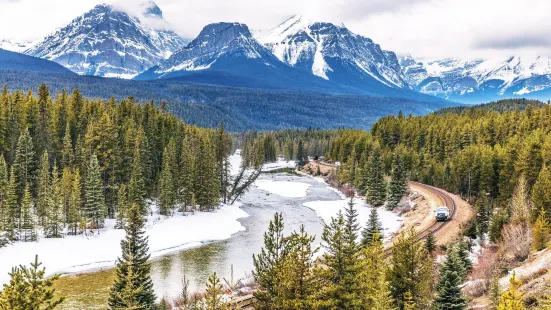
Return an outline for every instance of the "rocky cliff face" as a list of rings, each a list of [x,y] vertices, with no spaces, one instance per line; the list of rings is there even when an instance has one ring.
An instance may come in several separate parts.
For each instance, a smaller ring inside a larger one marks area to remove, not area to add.
[[[158,64],[160,60],[168,57],[185,44],[185,40],[172,31],[164,29],[159,30],[149,27],[146,19],[153,19],[156,25],[163,25],[162,12],[159,7],[152,2],[143,4],[144,14],[139,17],[134,16],[116,9],[109,5],[105,4],[98,5],[88,12],[74,19],[71,23],[55,32],[29,49],[25,51],[26,54],[54,61],[79,74],[111,77],[130,78]]]

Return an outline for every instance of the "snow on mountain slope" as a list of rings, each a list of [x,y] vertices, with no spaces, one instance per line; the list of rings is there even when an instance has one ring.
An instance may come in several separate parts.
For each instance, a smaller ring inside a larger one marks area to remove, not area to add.
[[[154,2],[147,2],[141,5],[143,12],[139,18],[106,4],[98,5],[88,12],[78,17],[66,26],[56,31],[29,49],[24,52],[29,55],[52,60],[79,74],[111,77],[130,78],[158,64],[160,60],[165,59],[185,44],[185,40],[169,29],[169,25],[163,20],[162,11]]]
[[[20,53],[26,50],[34,44],[34,42],[30,41],[17,41],[11,40],[4,39],[0,40],[0,49],[2,49],[14,52]]]
[[[272,51],[277,58],[291,66],[303,69],[325,79],[343,82],[357,79],[355,87],[361,87],[364,82],[367,88],[370,80],[381,83],[388,87],[410,89],[406,81],[395,53],[383,50],[370,39],[353,33],[343,26],[339,26],[325,22],[313,22],[297,14],[266,33],[259,33],[257,39]]]
[[[500,58],[485,60],[471,60],[449,59],[421,62],[417,62],[410,56],[400,57],[400,63],[409,83],[417,90],[424,93],[451,99],[471,98],[476,101],[478,97],[491,100],[506,96],[520,96],[530,94],[551,88],[551,57],[545,57],[541,56],[532,58],[515,56],[504,59]]]

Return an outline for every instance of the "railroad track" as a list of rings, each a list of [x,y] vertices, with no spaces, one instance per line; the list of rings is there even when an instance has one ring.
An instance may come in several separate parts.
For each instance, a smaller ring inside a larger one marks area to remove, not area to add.
[[[437,232],[443,228],[446,224],[454,218],[456,211],[456,206],[455,202],[451,197],[451,196],[442,190],[435,187],[416,182],[409,182],[423,188],[438,197],[442,204],[441,205],[448,207],[450,210],[450,216],[448,220],[443,222],[439,222],[435,220],[434,223],[427,228],[418,232],[415,237],[415,242],[418,242],[426,238],[431,232],[433,233]],[[392,248],[390,248],[385,250],[385,255],[389,257],[392,253]]]
[[[442,229],[448,222],[454,218],[456,211],[456,206],[455,202],[451,197],[451,196],[442,190],[435,187],[416,182],[409,182],[423,188],[434,195],[440,199],[441,205],[446,206],[450,209],[450,216],[448,221],[443,222],[439,222],[435,220],[433,224],[427,228],[423,230],[418,232],[415,237],[415,242],[418,242],[426,238],[431,232],[435,233]],[[253,295],[241,296],[238,300],[230,309],[240,310],[253,309],[255,299]],[[389,257],[392,253],[392,248],[390,248],[385,250],[385,255]]]

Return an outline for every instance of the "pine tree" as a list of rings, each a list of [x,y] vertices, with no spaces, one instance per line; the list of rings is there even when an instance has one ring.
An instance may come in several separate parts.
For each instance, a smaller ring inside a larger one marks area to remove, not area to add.
[[[194,160],[192,150],[192,143],[189,136],[186,136],[182,144],[182,149],[180,163],[180,177],[181,179],[179,193],[180,199],[184,204],[186,206],[190,205],[194,191],[193,184],[195,176],[194,171]]]
[[[278,271],[287,253],[287,249],[288,239],[284,237],[283,232],[284,227],[283,218],[281,213],[276,213],[273,220],[270,223],[267,232],[264,233],[264,246],[258,255],[253,255],[253,263],[255,268],[253,272],[253,276],[258,289],[253,293],[258,302],[254,305],[256,309],[272,309],[271,302],[278,298],[281,292],[280,283],[278,283]]]
[[[127,189],[128,193],[128,202],[136,204],[140,207],[142,214],[146,214],[146,192],[143,171],[142,167],[141,152],[137,146],[134,150],[132,165],[132,169],[130,181]]]
[[[211,275],[210,275],[206,284],[206,296],[205,294],[206,308],[208,310],[217,310],[221,308],[223,304],[222,300],[223,292],[223,288],[220,281],[215,272]]]
[[[194,184],[195,188],[194,192],[197,203],[201,211],[208,211],[215,207],[218,201],[219,196],[218,182],[216,174],[214,153],[210,145],[211,145],[207,137],[203,137],[200,142],[199,145],[198,155],[196,159],[195,172],[195,179]]]
[[[50,193],[50,166],[48,153],[44,152],[41,158],[40,169],[38,174],[37,185],[38,192],[37,203],[37,212],[42,224],[45,225],[47,206],[48,208],[48,197]]]
[[[69,234],[76,235],[79,225],[82,220],[81,214],[82,204],[82,198],[81,200],[82,193],[81,178],[80,173],[77,167],[72,175],[72,180],[69,206],[68,217],[67,221]]]
[[[428,254],[432,255],[433,253],[436,249],[436,242],[433,231],[431,230],[427,236],[427,237],[424,244],[425,246],[425,248]]]
[[[17,200],[15,174],[14,168],[12,165],[10,172],[9,182],[6,189],[5,203],[6,211],[5,218],[3,219],[5,236],[6,236],[8,240],[14,241],[17,237],[16,234],[16,223],[19,217],[19,206]]]
[[[531,198],[532,203],[533,201],[534,209],[533,207],[534,212],[544,209],[546,213],[551,214],[551,170],[546,164],[541,170],[535,183],[532,189]],[[537,213],[533,215],[534,220],[537,216]]]
[[[71,135],[70,124],[68,123],[66,124],[65,133],[63,139],[62,159],[61,160],[62,167],[66,168],[67,167],[71,167],[73,163],[74,157],[74,153],[72,144]]]
[[[361,309],[383,310],[394,309],[394,304],[387,279],[387,269],[385,266],[385,257],[382,244],[379,237],[376,233],[372,238],[372,242],[362,249],[360,255],[362,259],[358,260],[359,270],[357,274],[360,290]]]
[[[380,206],[384,204],[386,195],[386,182],[384,178],[384,170],[383,163],[381,157],[381,153],[379,149],[375,149],[372,154],[369,160],[368,169],[369,169],[366,175],[366,202],[374,207]]]
[[[412,296],[413,302],[419,307],[429,307],[432,291],[432,285],[434,277],[433,266],[433,259],[428,254],[422,244],[416,242],[416,234],[414,228],[407,235],[403,233],[393,242],[391,262],[392,262],[388,277],[393,298],[398,306],[403,308],[406,300],[405,295],[408,291]]]
[[[487,211],[486,206],[483,202],[478,204],[477,213],[476,224],[477,232],[477,236],[481,239],[479,240],[483,240],[486,233],[488,233],[489,224],[489,220],[488,209]]]
[[[499,276],[498,272],[494,271],[493,270],[492,275],[490,281],[489,289],[489,293],[488,294],[491,300],[494,307],[496,309],[499,304],[500,297],[501,295],[501,291],[499,281]]]
[[[127,188],[125,184],[122,184],[119,189],[118,194],[118,199],[117,203],[118,209],[116,222],[115,227],[115,229],[122,229],[125,227],[126,219],[127,215],[126,215],[129,203],[128,201],[128,197]]]
[[[110,309],[125,309],[130,306],[140,309],[154,309],[155,303],[155,298],[152,280],[150,275],[151,267],[149,260],[148,238],[144,236],[144,221],[138,206],[134,204],[128,211],[128,222],[125,227],[126,235],[125,239],[121,241],[122,256],[118,258],[116,272],[117,276],[110,293],[109,302]]]
[[[19,239],[26,242],[31,241],[35,241],[37,238],[36,226],[37,224],[37,219],[34,212],[34,208],[32,198],[28,184],[25,189],[21,204],[21,220],[19,224]]]
[[[25,128],[20,135],[18,140],[15,158],[13,165],[15,169],[16,182],[17,188],[16,192],[19,197],[22,197],[24,189],[27,184],[33,189],[34,181],[35,166],[34,157],[34,148],[32,140],[28,128]]]
[[[472,262],[470,258],[470,252],[469,254],[468,244],[465,242],[460,242],[460,243],[456,245],[456,250],[458,258],[462,264],[464,272],[462,276],[462,280],[466,279],[467,275],[472,269]]]
[[[92,155],[86,174],[85,191],[85,200],[83,210],[83,214],[88,221],[92,230],[103,226],[105,215],[105,200],[104,196],[99,164],[96,156]]]
[[[4,310],[33,309],[54,309],[64,301],[64,297],[57,297],[55,291],[52,287],[54,283],[59,277],[59,274],[48,278],[45,277],[45,268],[39,269],[42,264],[38,262],[38,258],[36,255],[34,263],[31,263],[30,268],[21,265],[12,269],[10,273],[10,279],[9,283],[4,285],[3,289],[0,293],[0,309]]]
[[[546,248],[549,239],[550,231],[549,223],[547,219],[545,214],[545,210],[541,207],[540,213],[533,227],[532,234],[532,244],[536,251],[540,251]]]
[[[302,225],[299,232],[294,232],[288,239],[290,249],[288,254],[284,259],[278,272],[278,280],[281,285],[282,292],[279,297],[279,303],[273,306],[285,309],[307,310],[312,309],[312,299],[315,288],[315,280],[313,272],[313,258],[318,249],[311,248],[315,238],[307,233]]]
[[[375,236],[377,237],[377,241],[381,241],[383,237],[382,238],[383,229],[382,225],[379,219],[378,212],[376,208],[371,208],[370,216],[367,223],[362,232],[362,236],[361,243],[363,247],[369,246],[372,242]]]
[[[322,308],[343,309],[354,309],[359,306],[360,302],[359,296],[359,284],[356,277],[358,264],[357,263],[358,254],[350,251],[352,247],[351,242],[350,217],[346,218],[340,211],[337,216],[331,219],[330,224],[325,224],[322,236],[323,245],[325,252],[322,256],[320,262],[323,267],[316,268],[317,275],[320,279],[323,286],[318,289],[315,297]]]
[[[7,243],[7,238],[6,233],[7,225],[9,220],[10,212],[10,208],[7,203],[7,194],[9,182],[7,166],[4,156],[0,154],[0,248]]]
[[[446,260],[441,268],[440,275],[440,279],[437,287],[438,291],[438,295],[435,301],[436,309],[447,310],[459,310],[467,308],[467,303],[461,291],[461,287],[464,267],[463,268],[463,263],[455,251],[449,251]]]
[[[176,195],[174,186],[171,162],[167,148],[165,148],[163,158],[163,169],[162,169],[159,181],[159,210],[160,214],[165,215],[171,215],[176,202]]]
[[[46,213],[47,217],[44,231],[47,238],[61,238],[62,236],[64,219],[63,212],[63,202],[62,187],[58,171],[57,166],[58,165],[54,164],[52,175],[48,200],[48,207]]]
[[[521,281],[517,280],[514,272],[510,280],[510,285],[509,289],[502,294],[498,305],[496,310],[524,310],[525,308],[523,304],[523,294],[520,294],[517,290],[521,285]]]
[[[407,291],[404,295],[404,303],[403,310],[415,310],[417,309],[412,293],[409,291]]]
[[[391,180],[389,185],[388,206],[389,209],[394,209],[398,204],[407,191],[407,181],[402,162],[400,155],[395,155],[392,163]]]
[[[300,168],[301,167],[304,165],[304,158],[305,158],[303,141],[301,139],[298,141],[298,145],[296,157],[297,164]]]

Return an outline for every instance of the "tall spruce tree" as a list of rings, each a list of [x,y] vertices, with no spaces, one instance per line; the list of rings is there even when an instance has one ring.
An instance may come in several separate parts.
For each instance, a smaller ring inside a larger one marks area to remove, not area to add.
[[[21,218],[18,229],[19,231],[19,239],[26,242],[33,241],[37,241],[37,218],[34,209],[33,200],[30,191],[29,186],[27,185],[24,192],[24,195],[21,202]]]
[[[388,203],[388,208],[392,210],[396,207],[406,193],[407,191],[407,181],[405,172],[403,166],[401,155],[395,154],[392,164],[391,179],[389,186]]]
[[[61,181],[59,177],[59,173],[56,164],[54,164],[51,181],[49,194],[48,199],[48,205],[46,213],[45,229],[44,230],[46,238],[62,238],[64,220],[63,209],[63,201],[62,186]]]
[[[273,309],[272,302],[280,297],[282,283],[279,283],[278,272],[287,254],[288,239],[284,237],[283,232],[284,228],[283,217],[281,213],[275,213],[274,218],[270,223],[268,229],[264,234],[264,246],[258,255],[253,255],[253,262],[254,266],[253,277],[259,288],[254,293],[256,300],[255,309]]]
[[[41,221],[42,225],[45,225],[46,214],[48,206],[48,197],[50,193],[50,169],[49,156],[47,152],[44,152],[41,157],[40,168],[38,175],[37,182],[37,186],[38,194],[36,206],[38,215]]]
[[[532,245],[536,251],[540,251],[546,248],[549,240],[550,234],[550,227],[549,223],[545,214],[545,210],[541,207],[540,213],[533,227],[532,232]]]
[[[371,155],[369,159],[368,170],[366,174],[366,202],[372,206],[377,207],[383,205],[385,201],[386,195],[386,182],[384,178],[384,168],[380,149],[376,148]]]
[[[78,234],[79,225],[82,220],[81,214],[82,204],[82,189],[80,172],[77,167],[72,174],[72,180],[70,198],[68,216],[67,225],[68,223],[68,233],[74,235]]]
[[[8,167],[3,155],[0,154],[0,247],[7,243],[6,230],[7,224],[9,219],[10,209],[7,203],[7,194],[9,182],[8,171]]]
[[[128,202],[136,204],[140,207],[142,214],[146,214],[147,210],[145,198],[146,198],[146,191],[141,157],[142,157],[140,148],[137,145],[134,150],[132,164],[132,170],[129,184],[127,190]]]
[[[23,192],[26,185],[29,184],[30,188],[33,189],[34,183],[35,169],[34,148],[32,140],[28,128],[25,128],[22,132],[19,138],[15,155],[15,159],[13,165],[15,169],[16,182],[17,188],[16,192],[19,197],[23,197]]]
[[[426,250],[429,255],[433,255],[433,254],[436,249],[436,240],[434,234],[435,233],[431,230],[427,236],[427,237],[425,240],[424,245]]]
[[[547,214],[551,214],[551,170],[546,164],[541,170],[535,183],[532,189],[531,196],[531,200],[533,204],[533,219],[535,219],[538,215],[539,210],[544,209]]]
[[[441,267],[440,274],[440,279],[437,287],[438,295],[435,301],[436,309],[443,310],[459,310],[467,308],[467,303],[461,291],[461,286],[463,278],[462,274],[464,269],[463,263],[457,254],[457,251],[452,250],[448,252],[446,260]]]
[[[313,273],[314,263],[313,258],[318,249],[311,248],[316,237],[308,235],[303,224],[298,232],[294,232],[288,239],[289,246],[290,250],[284,259],[278,271],[278,280],[281,284],[281,288],[282,292],[279,296],[279,304],[274,306],[279,306],[284,309],[308,310],[313,308],[313,299],[316,280]]]
[[[180,184],[181,188],[179,190],[179,198],[184,204],[186,206],[190,205],[194,191],[193,184],[195,176],[194,171],[194,166],[193,147],[191,139],[188,134],[184,139],[182,146],[181,156],[180,163],[180,176],[181,180]]]
[[[7,211],[3,220],[4,224],[4,229],[5,235],[9,241],[13,241],[17,239],[16,228],[16,224],[19,218],[19,209],[18,200],[16,192],[16,180],[15,173],[13,165],[10,170],[10,175],[8,184],[6,190],[5,207]]]
[[[166,147],[163,154],[163,166],[160,177],[159,182],[159,210],[160,214],[165,215],[171,215],[174,207],[176,203],[176,195],[172,171],[173,169],[168,149]]]
[[[219,196],[218,181],[216,173],[216,169],[214,151],[212,148],[208,137],[202,137],[199,146],[198,155],[196,160],[195,171],[194,192],[197,203],[202,211],[208,211],[212,209],[216,206]]]
[[[105,199],[103,191],[103,186],[101,177],[100,168],[97,157],[93,154],[87,169],[85,187],[85,198],[83,210],[83,214],[89,223],[90,228],[94,229],[102,227],[104,223],[105,213]]]
[[[357,261],[359,268],[357,275],[360,288],[359,298],[361,301],[360,309],[385,310],[395,309],[387,277],[388,269],[385,265],[385,256],[381,240],[376,232],[372,237],[372,242],[362,249],[360,254],[361,258]]]
[[[71,137],[71,131],[70,124],[68,123],[66,124],[65,133],[63,139],[63,146],[61,160],[61,164],[64,168],[73,166],[72,165],[74,160],[74,154],[72,142]]]
[[[117,203],[118,209],[115,227],[117,229],[124,229],[126,221],[127,213],[129,205],[129,202],[127,190],[127,186],[124,184],[122,184],[119,189],[118,194],[118,198]],[[143,209],[142,211],[140,207],[141,212],[143,212]]]
[[[371,208],[370,215],[368,221],[366,225],[362,231],[362,235],[361,244],[364,247],[369,246],[372,242],[375,235],[377,240],[378,241],[382,241],[383,235],[383,229],[382,224],[379,219],[377,208]]]
[[[144,236],[144,220],[138,206],[134,204],[128,211],[128,224],[125,226],[126,236],[121,242],[122,255],[117,259],[116,279],[114,284],[111,289],[108,305],[110,309],[126,309],[130,306],[140,309],[154,309],[155,305],[155,295],[153,289],[153,283],[151,277],[151,266],[149,261],[148,246],[148,238]],[[130,305],[129,301],[133,302]]]
[[[433,260],[428,254],[421,243],[416,242],[416,234],[414,228],[407,234],[403,233],[394,241],[392,249],[392,262],[388,277],[390,284],[392,295],[396,303],[400,308],[404,308],[406,303],[406,293],[410,293],[415,304],[419,307],[424,307],[428,308],[430,306],[432,291],[432,284],[434,279]]]

